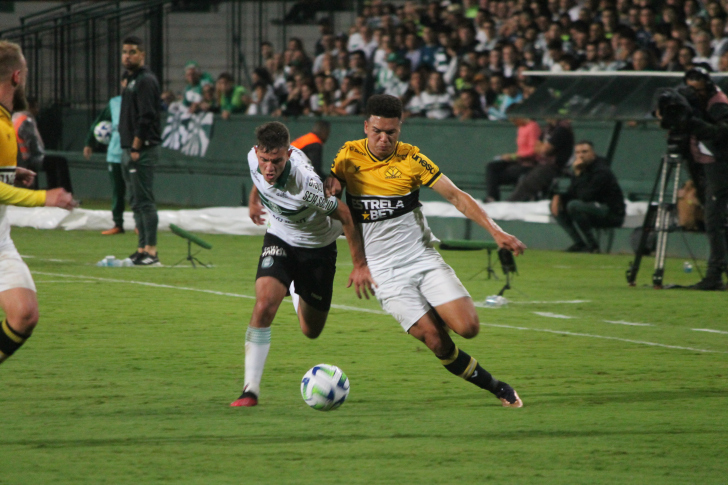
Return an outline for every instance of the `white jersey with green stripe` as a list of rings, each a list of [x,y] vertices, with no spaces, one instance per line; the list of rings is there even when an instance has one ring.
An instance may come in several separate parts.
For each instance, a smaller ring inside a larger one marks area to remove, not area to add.
[[[342,224],[328,216],[338,208],[338,199],[334,196],[326,198],[324,194],[323,183],[314,170],[308,157],[299,149],[291,147],[292,153],[282,174],[274,184],[270,184],[265,180],[260,172],[255,149],[251,149],[248,155],[248,160],[251,177],[259,193],[261,201],[268,213],[268,232],[278,237],[293,247],[316,248],[324,247],[335,241],[338,236],[342,234]]]

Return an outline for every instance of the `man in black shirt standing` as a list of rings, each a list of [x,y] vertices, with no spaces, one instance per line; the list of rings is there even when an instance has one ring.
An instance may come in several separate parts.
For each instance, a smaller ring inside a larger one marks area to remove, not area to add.
[[[125,181],[131,192],[130,200],[138,232],[138,250],[130,256],[135,265],[145,266],[160,265],[157,250],[157,234],[158,218],[153,191],[153,177],[154,167],[160,156],[160,88],[157,78],[145,64],[145,53],[141,39],[131,35],[123,40],[122,55],[122,64],[126,68],[127,86],[122,94],[119,128],[122,150],[122,165]]]
[[[592,142],[584,140],[577,143],[575,147],[575,160],[572,167],[575,175],[569,188],[563,195],[555,195],[552,200],[551,211],[557,221],[566,231],[575,243],[566,250],[570,252],[582,252],[599,253],[599,245],[592,229],[597,228],[619,227],[623,224],[626,212],[623,194],[614,175],[609,168],[605,160],[595,154]]]

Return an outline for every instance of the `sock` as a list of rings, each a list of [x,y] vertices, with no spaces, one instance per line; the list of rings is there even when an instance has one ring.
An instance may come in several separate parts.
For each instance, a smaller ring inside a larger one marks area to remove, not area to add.
[[[24,344],[28,337],[23,336],[11,328],[8,323],[7,319],[3,319],[0,325],[0,362],[8,358],[19,348]]]
[[[299,303],[300,298],[298,294],[295,292],[295,288],[293,280],[290,285],[289,290],[294,308],[294,312],[298,313]]]
[[[245,353],[245,369],[244,392],[252,392],[258,397],[260,393],[260,384],[265,364],[270,346],[271,332],[270,328],[255,328],[249,326],[246,332]]]
[[[478,364],[477,360],[473,358],[463,351],[458,349],[454,344],[453,349],[445,358],[440,358],[441,362],[448,371],[480,387],[493,393],[497,392],[498,386],[500,382]]]

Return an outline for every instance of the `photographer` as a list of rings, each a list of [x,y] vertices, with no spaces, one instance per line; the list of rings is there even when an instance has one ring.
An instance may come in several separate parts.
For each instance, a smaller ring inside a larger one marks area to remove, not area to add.
[[[726,290],[721,276],[726,270],[726,257],[728,250],[725,225],[728,220],[728,98],[713,82],[707,70],[701,67],[693,67],[685,73],[685,87],[679,88],[674,92],[661,96],[658,116],[662,121],[660,126],[670,130],[671,136],[683,134],[689,135],[689,152],[693,163],[702,167],[704,173],[705,221],[710,250],[707,266],[706,276],[699,282],[689,287],[698,290]],[[687,101],[689,108],[683,109]]]

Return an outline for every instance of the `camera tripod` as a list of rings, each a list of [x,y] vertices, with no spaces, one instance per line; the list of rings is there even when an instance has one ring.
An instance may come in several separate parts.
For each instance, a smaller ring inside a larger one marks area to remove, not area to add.
[[[668,235],[671,230],[671,222],[676,206],[681,169],[684,160],[683,153],[686,140],[671,135],[668,141],[668,149],[661,161],[660,169],[651,193],[647,211],[642,226],[642,231],[634,259],[631,263],[626,275],[628,284],[634,286],[641,262],[642,256],[650,253],[647,249],[649,237],[652,233],[656,234],[655,258],[655,267],[652,279],[653,287],[660,290],[663,286],[663,281]]]

